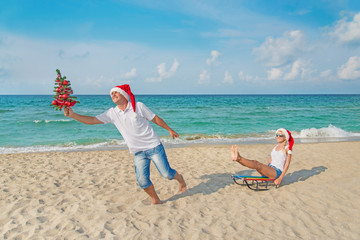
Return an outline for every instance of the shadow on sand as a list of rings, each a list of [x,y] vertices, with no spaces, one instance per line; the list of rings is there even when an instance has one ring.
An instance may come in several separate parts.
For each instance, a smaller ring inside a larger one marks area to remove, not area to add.
[[[209,195],[218,191],[234,183],[231,176],[234,175],[231,173],[218,173],[214,174],[204,175],[199,178],[207,181],[205,181],[193,187],[188,189],[185,193],[178,194],[173,196],[163,202],[174,201],[181,198],[188,197],[198,194]],[[300,181],[304,181],[313,176],[318,175],[327,170],[327,168],[323,166],[314,167],[310,170],[301,170],[290,173],[285,176],[280,186],[284,186],[292,184]],[[243,170],[235,174],[237,175],[258,175],[255,170]]]
[[[323,166],[318,166],[320,167],[314,167],[310,170],[302,170],[296,171],[292,173],[287,174],[283,179],[279,187],[289,185],[296,182],[303,181],[307,180],[307,179],[316,175],[318,175],[327,170],[327,168]]]
[[[232,184],[233,182],[231,177],[232,173],[215,173],[217,174],[213,174],[205,175],[201,176],[200,179],[205,180],[204,181],[197,185],[188,189],[185,193],[178,194],[173,196],[163,202],[174,201],[181,198],[192,196],[198,194],[208,195],[216,192],[223,188]]]

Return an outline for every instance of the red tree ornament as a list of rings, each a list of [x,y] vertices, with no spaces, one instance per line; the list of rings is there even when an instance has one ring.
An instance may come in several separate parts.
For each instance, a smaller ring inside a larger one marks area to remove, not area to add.
[[[66,76],[61,76],[60,70],[56,69],[56,71],[58,75],[55,81],[54,93],[55,91],[54,99],[56,100],[53,100],[51,105],[55,110],[59,110],[61,111],[63,107],[71,107],[75,105],[76,103],[80,103],[81,102],[77,101],[75,96],[70,95],[74,93],[73,92],[70,85],[71,85],[69,80],[66,80]]]

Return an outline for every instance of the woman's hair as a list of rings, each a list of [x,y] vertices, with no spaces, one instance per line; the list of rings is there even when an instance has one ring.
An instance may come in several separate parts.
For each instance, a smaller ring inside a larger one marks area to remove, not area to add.
[[[287,144],[288,146],[288,141],[287,141],[285,133],[283,131],[279,130],[279,131],[275,133],[277,134],[279,133],[283,134],[285,139],[284,144],[282,150],[283,153],[286,154],[286,149],[285,151]]]

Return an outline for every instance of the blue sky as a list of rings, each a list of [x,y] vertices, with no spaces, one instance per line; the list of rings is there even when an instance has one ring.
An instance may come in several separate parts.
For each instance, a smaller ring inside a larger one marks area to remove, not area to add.
[[[259,0],[245,1],[237,0],[221,1],[209,0],[205,1],[115,0],[65,0],[59,1],[37,0],[2,1],[0,9],[0,94],[52,94],[57,67],[70,80],[75,94],[107,94],[113,86],[128,83],[135,94],[273,94],[322,93],[360,93],[360,2],[356,0],[273,1]]]

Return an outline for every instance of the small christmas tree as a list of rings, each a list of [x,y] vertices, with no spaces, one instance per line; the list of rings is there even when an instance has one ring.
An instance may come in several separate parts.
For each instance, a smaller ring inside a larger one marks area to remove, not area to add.
[[[61,111],[63,107],[71,107],[80,102],[75,99],[77,98],[73,96],[69,96],[74,93],[73,92],[71,88],[70,80],[66,80],[66,76],[61,76],[60,70],[56,69],[56,71],[58,75],[55,81],[55,85],[54,90],[55,93],[54,98],[56,100],[53,100],[51,105],[49,105],[56,109],[54,110],[59,110]]]

